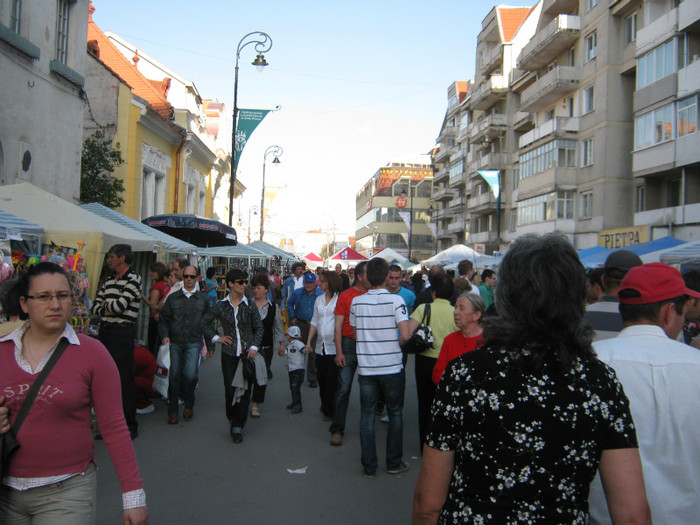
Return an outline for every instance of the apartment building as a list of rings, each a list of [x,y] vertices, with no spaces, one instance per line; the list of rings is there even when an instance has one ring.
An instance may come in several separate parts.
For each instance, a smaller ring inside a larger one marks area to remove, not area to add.
[[[503,249],[515,238],[525,233],[559,231],[568,234],[578,249],[595,246],[610,232],[635,231],[640,241],[671,235],[687,240],[700,237],[700,181],[697,176],[700,145],[697,134],[700,42],[698,38],[699,0],[543,0],[530,9],[496,7],[485,17],[477,42],[477,68],[474,81],[456,117],[466,122],[467,136],[456,147],[466,152],[467,242],[490,250]],[[483,176],[485,169],[498,174],[497,191]],[[445,224],[439,224],[438,238],[446,238]],[[447,154],[437,153],[435,161]]]
[[[433,195],[433,167],[427,163],[391,163],[381,168],[366,182],[356,196],[356,250],[363,255],[370,256],[383,248],[391,248],[410,259],[419,260],[427,259],[435,253],[434,235],[430,225],[431,210]]]

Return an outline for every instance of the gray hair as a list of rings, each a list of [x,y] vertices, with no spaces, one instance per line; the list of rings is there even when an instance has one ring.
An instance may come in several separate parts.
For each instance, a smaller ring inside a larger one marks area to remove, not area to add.
[[[484,301],[482,297],[475,293],[465,292],[460,294],[457,299],[463,297],[467,299],[471,304],[473,308],[474,312],[481,312],[482,318],[486,310],[486,306]],[[481,322],[481,319],[478,321]]]

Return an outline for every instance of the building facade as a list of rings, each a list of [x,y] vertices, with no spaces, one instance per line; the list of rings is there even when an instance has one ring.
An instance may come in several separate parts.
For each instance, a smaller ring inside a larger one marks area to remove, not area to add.
[[[435,238],[430,219],[433,200],[433,169],[430,164],[392,163],[381,168],[373,175],[356,195],[356,251],[368,257],[382,249],[389,247],[411,259],[419,260],[428,258],[435,253]]]
[[[670,234],[684,240],[700,239],[700,182],[697,176],[700,139],[697,133],[700,41],[698,37],[699,2],[695,0],[543,0],[531,8],[496,7],[485,17],[477,42],[477,65],[474,80],[461,104],[447,110],[467,133],[456,133],[457,147],[465,156],[467,242],[490,251],[505,250],[510,242],[523,233],[559,231],[567,234],[578,249],[594,246],[608,233],[643,226],[650,228],[650,239]],[[498,173],[500,207],[492,184],[485,184],[482,174],[486,169]],[[438,162],[455,156],[443,151],[444,125],[435,161],[437,171],[445,168]],[[437,234],[441,241],[455,242],[443,223]],[[451,160],[448,169],[458,169]]]
[[[39,2],[16,0],[0,0],[0,92],[2,96],[2,110],[0,114],[0,185],[29,182],[71,202],[78,202],[79,192],[83,113],[81,94],[84,84],[86,62],[85,45],[88,17],[88,0],[62,0]]]

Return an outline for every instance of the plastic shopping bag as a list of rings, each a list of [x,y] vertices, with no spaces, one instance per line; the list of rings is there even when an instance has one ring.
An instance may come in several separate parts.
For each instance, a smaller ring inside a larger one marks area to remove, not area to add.
[[[167,399],[168,394],[170,359],[170,349],[169,344],[164,344],[159,347],[157,359],[157,367],[153,381],[153,389]]]

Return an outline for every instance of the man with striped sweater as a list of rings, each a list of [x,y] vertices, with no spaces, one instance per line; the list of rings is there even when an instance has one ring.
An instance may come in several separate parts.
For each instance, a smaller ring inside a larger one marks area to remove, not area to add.
[[[410,337],[408,330],[408,312],[403,298],[388,291],[385,286],[389,271],[389,264],[383,258],[374,258],[367,263],[366,275],[370,285],[368,292],[353,299],[350,309],[350,325],[355,328],[361,407],[360,435],[361,439],[361,459],[365,477],[374,479],[378,464],[375,437],[375,412],[380,393],[384,400],[389,418],[386,448],[386,458],[387,474],[398,474],[406,471],[410,468],[403,458],[403,424],[402,415],[405,380],[400,343],[404,344]]]
[[[134,376],[134,342],[136,335],[136,325],[141,297],[141,278],[130,266],[133,261],[133,254],[130,244],[117,244],[111,247],[107,255],[107,264],[112,273],[104,283],[98,292],[92,307],[92,313],[100,317],[100,328],[97,338],[105,345],[116,364],[119,372],[122,390],[122,404],[126,422],[133,440],[138,434],[138,424],[136,420],[136,410]]]

